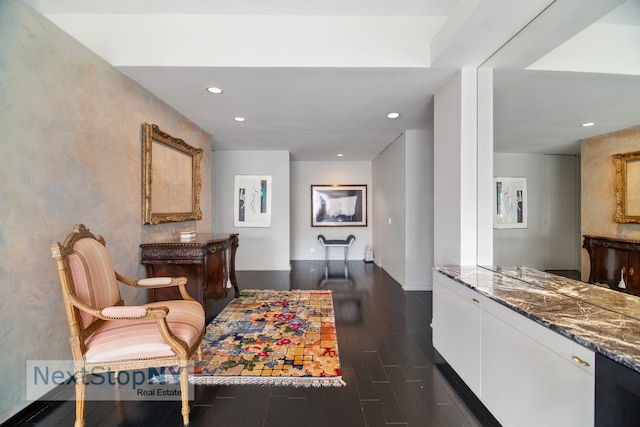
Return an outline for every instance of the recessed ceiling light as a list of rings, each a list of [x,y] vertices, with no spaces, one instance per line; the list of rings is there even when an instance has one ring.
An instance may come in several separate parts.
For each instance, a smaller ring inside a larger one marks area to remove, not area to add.
[[[223,90],[217,87],[209,87],[208,86],[207,91],[213,94],[219,94],[223,92]]]
[[[340,153],[336,155],[339,157],[343,157],[345,155],[341,153]]]
[[[588,122],[590,123],[585,123],[581,124],[581,127],[588,127],[593,126],[596,124],[592,122]]]
[[[245,118],[241,117],[235,117],[234,120],[238,122],[244,122],[245,120]]]
[[[388,114],[387,113],[387,117],[391,119],[395,119],[399,117],[400,115],[400,113],[396,112],[392,112]]]

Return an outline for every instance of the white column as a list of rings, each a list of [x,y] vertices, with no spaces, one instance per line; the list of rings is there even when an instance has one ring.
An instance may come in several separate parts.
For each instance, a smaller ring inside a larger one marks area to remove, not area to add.
[[[476,69],[463,69],[435,93],[434,135],[434,265],[477,265],[477,117],[477,78]]]
[[[477,191],[478,197],[477,228],[478,232],[477,243],[477,265],[493,265],[493,175],[493,69],[487,68],[478,68],[478,152]]]

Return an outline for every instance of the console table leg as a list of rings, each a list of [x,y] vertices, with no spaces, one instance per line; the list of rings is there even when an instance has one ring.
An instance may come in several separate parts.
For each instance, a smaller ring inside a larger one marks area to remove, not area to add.
[[[235,263],[235,259],[236,251],[239,245],[239,241],[238,234],[230,234],[230,244],[229,275],[229,279],[234,289],[235,293],[235,298],[239,298],[240,293],[236,277]]]

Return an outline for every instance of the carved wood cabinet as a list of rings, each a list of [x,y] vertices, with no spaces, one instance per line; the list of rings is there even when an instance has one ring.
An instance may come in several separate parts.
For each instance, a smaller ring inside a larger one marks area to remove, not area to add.
[[[640,295],[640,241],[609,238],[605,237],[584,235],[583,247],[588,251],[590,262],[590,268],[589,283],[607,284],[612,289],[623,291],[625,290],[618,287],[620,281],[623,274],[627,292],[636,295]]]
[[[141,263],[146,266],[148,277],[171,276],[182,276],[188,279],[186,287],[190,295],[199,302],[207,309],[205,302],[209,299],[219,300],[224,298],[228,295],[229,289],[226,284],[230,282],[234,289],[236,298],[240,295],[235,272],[235,254],[239,243],[238,234],[197,234],[195,240],[185,242],[177,238],[159,242],[141,244]],[[149,289],[149,302],[180,298],[178,288]]]

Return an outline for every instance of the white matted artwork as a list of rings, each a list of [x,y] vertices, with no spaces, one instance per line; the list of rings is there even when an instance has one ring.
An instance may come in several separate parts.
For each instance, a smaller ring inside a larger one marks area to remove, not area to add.
[[[270,227],[271,223],[271,193],[272,189],[271,180],[271,176],[243,175],[235,175],[234,192],[234,227]]]
[[[494,228],[527,228],[528,213],[527,212],[527,189],[526,178],[522,177],[496,177],[494,180],[494,209],[493,222]]]

